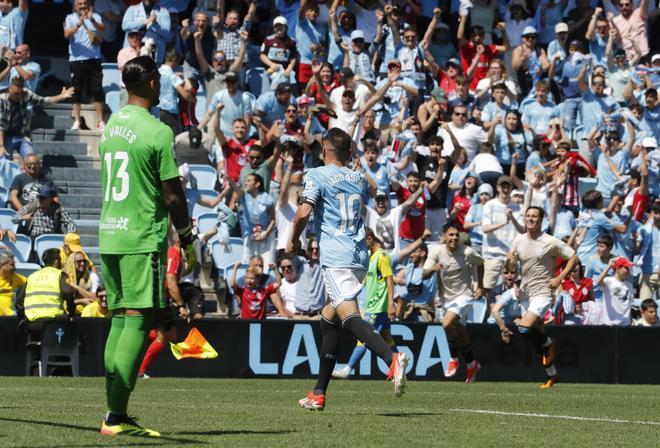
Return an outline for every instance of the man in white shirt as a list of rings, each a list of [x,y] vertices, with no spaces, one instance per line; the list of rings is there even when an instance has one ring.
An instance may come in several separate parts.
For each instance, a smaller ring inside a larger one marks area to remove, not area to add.
[[[468,122],[468,108],[461,104],[454,107],[452,114],[452,120],[448,126],[459,143],[467,151],[467,160],[471,161],[478,153],[480,144],[487,142],[488,136],[485,130],[481,127]],[[442,137],[444,141],[442,156],[451,156],[454,150],[453,142],[450,135],[443,127],[439,127],[438,131],[438,135]]]
[[[303,173],[299,171],[295,172],[290,171],[294,160],[291,158],[286,160],[286,172],[282,178],[281,189],[278,203],[276,205],[275,214],[277,233],[277,241],[276,248],[278,251],[285,250],[292,229],[298,198],[302,191]],[[306,245],[306,237],[304,233],[301,236],[301,245]]]
[[[399,228],[402,217],[405,216],[413,205],[419,198],[425,189],[420,187],[404,202],[390,209],[390,199],[387,193],[383,191],[378,191],[375,198],[376,204],[375,209],[365,205],[366,214],[365,219],[365,225],[373,230],[375,235],[383,244],[383,248],[388,252],[398,253],[401,249],[400,244]]]
[[[555,341],[545,335],[544,320],[544,315],[551,305],[553,300],[553,290],[560,286],[564,279],[573,269],[578,260],[574,250],[560,239],[542,232],[542,224],[545,212],[541,207],[531,206],[526,209],[525,218],[526,233],[515,237],[511,246],[511,250],[507,256],[507,260],[520,261],[521,267],[521,288],[522,295],[529,299],[529,305],[527,310],[520,320],[515,321],[519,331],[525,337],[533,344],[541,358],[542,364],[546,371],[547,379],[540,387],[544,389],[551,388],[559,379],[554,363],[556,345]],[[569,260],[559,275],[555,276],[558,256]],[[507,341],[513,333],[505,326],[501,329],[503,341]]]
[[[513,203],[510,198],[513,182],[509,176],[501,176],[497,182],[497,197],[489,201],[483,206],[482,219],[482,231],[484,235],[482,246],[482,254],[485,260],[484,265],[484,276],[483,283],[485,296],[489,298],[490,291],[497,283],[506,259],[507,254],[516,235],[525,231],[525,227],[520,222],[522,212],[520,205]]]

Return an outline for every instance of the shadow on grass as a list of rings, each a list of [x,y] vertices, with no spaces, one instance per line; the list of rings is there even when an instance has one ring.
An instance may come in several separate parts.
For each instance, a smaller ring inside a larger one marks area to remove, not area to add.
[[[297,432],[298,431],[286,430],[212,430],[210,431],[185,431],[177,432],[174,434],[188,435],[197,436],[195,435],[204,436],[211,436],[234,435],[271,435],[288,434]]]
[[[13,418],[0,417],[0,421],[30,424],[34,424],[57,428],[74,429],[99,434],[99,428],[95,426],[85,426],[66,423],[45,421]],[[131,443],[131,446],[160,446],[172,444],[206,444],[206,442],[195,440],[171,437],[165,435],[158,438],[150,439],[154,442],[145,442]],[[73,446],[80,447],[91,447],[100,446],[104,447],[108,444],[96,445],[74,445],[68,444],[66,445],[60,445],[64,448]],[[133,440],[138,439],[146,439],[141,436],[118,436],[122,438],[129,437]],[[51,448],[59,448],[59,446],[52,445],[46,445]]]
[[[416,417],[431,416],[436,416],[443,415],[442,413],[424,412],[403,412],[399,413],[379,413],[375,414],[376,416],[389,417],[412,418]]]

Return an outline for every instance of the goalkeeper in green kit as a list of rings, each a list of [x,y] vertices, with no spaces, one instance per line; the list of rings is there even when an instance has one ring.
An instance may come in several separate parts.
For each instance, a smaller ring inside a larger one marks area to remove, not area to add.
[[[102,163],[102,183],[103,201],[99,231],[99,244],[103,276],[107,290],[108,307],[113,313],[112,322],[105,349],[106,390],[108,411],[101,426],[101,433],[105,435],[123,434],[156,437],[161,436],[158,432],[141,427],[127,412],[129,397],[135,385],[145,339],[165,311],[164,290],[164,269],[166,261],[168,220],[169,215],[180,238],[185,265],[184,270],[189,272],[196,262],[192,243],[193,239],[185,198],[173,152],[173,134],[170,128],[153,117],[148,111],[159,102],[160,86],[160,74],[154,61],[148,57],[136,57],[123,66],[122,80],[129,94],[128,104],[112,116],[108,122],[102,136],[99,150]]]

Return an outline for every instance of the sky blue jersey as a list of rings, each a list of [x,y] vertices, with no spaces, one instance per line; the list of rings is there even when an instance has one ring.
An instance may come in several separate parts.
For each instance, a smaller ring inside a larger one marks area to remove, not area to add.
[[[366,271],[369,259],[365,235],[365,227],[361,212],[364,202],[368,195],[368,184],[365,175],[346,168],[333,165],[328,165],[312,169],[305,175],[304,190],[300,199],[301,203],[306,202],[314,207],[314,223],[315,233],[319,239],[320,261],[322,267],[361,269]]]

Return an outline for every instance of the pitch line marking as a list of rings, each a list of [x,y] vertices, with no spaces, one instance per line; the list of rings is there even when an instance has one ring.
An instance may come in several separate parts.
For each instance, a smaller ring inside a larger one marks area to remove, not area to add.
[[[476,409],[464,409],[456,408],[454,409],[449,409],[450,412],[465,413],[486,414],[509,416],[534,417],[542,418],[559,419],[584,421],[613,423],[634,424],[643,425],[660,426],[660,422],[622,419],[609,418],[587,417],[563,415],[555,415],[538,413],[507,412],[503,411]]]

